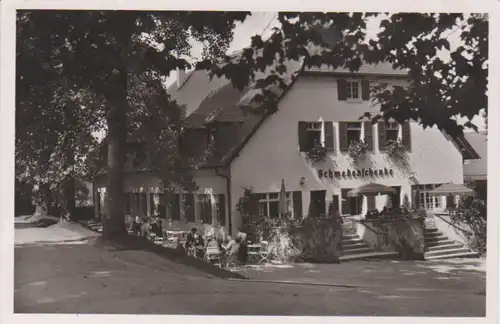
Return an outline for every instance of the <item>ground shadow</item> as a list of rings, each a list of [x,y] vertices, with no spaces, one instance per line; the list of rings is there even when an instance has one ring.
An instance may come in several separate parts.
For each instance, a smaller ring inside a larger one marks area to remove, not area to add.
[[[221,279],[248,279],[240,274],[223,269],[199,259],[187,256],[186,254],[181,251],[157,245],[147,239],[133,235],[129,235],[119,239],[107,240],[101,237],[95,239],[91,242],[95,246],[106,248],[109,252],[142,251],[149,252],[175,263],[194,268],[205,273]]]

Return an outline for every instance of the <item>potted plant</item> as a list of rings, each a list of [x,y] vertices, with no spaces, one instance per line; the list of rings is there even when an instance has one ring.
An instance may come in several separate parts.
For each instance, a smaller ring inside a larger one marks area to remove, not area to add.
[[[323,161],[326,157],[327,153],[327,150],[325,146],[318,143],[312,147],[312,148],[307,151],[306,150],[306,155],[307,159],[313,162],[319,162]]]
[[[397,159],[401,159],[404,157],[405,151],[405,147],[401,140],[397,139],[399,140],[388,140],[386,146],[386,152],[389,157]]]
[[[365,142],[360,140],[361,141],[354,141],[349,144],[348,149],[348,154],[351,160],[355,163],[360,161],[364,159],[366,156],[368,149],[367,145]]]

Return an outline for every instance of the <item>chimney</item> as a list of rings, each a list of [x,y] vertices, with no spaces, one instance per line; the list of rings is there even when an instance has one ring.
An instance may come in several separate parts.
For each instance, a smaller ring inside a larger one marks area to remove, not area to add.
[[[177,84],[177,89],[179,89],[185,81],[186,73],[184,69],[176,68]]]

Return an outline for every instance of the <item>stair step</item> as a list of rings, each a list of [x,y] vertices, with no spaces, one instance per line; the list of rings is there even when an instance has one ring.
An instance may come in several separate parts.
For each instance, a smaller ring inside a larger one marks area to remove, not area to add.
[[[431,242],[425,241],[425,246],[429,248],[432,247],[447,245],[451,244],[455,244],[457,242],[447,239],[448,240],[436,241],[429,241]]]
[[[451,254],[433,256],[429,256],[425,255],[425,260],[435,260],[439,259],[458,258],[478,258],[479,256],[480,255],[476,252],[475,252],[469,251],[471,252],[467,252]]]
[[[373,247],[367,246],[365,247],[360,248],[346,249],[342,250],[341,254],[344,255],[363,254],[361,253],[375,252],[375,250]]]
[[[428,233],[439,232],[439,230],[435,227],[428,227],[424,229],[424,233]]]
[[[363,253],[350,255],[340,256],[339,259],[342,262],[357,260],[376,259],[398,259],[399,257],[399,253],[397,252],[369,252],[367,253]]]
[[[434,237],[445,236],[440,232],[424,232],[424,237],[426,238],[430,238]]]
[[[357,234],[343,234],[342,237],[342,239],[352,239],[359,238],[359,235]]]
[[[463,245],[459,243],[453,243],[449,244],[441,244],[434,246],[427,247],[427,251],[429,252],[433,251],[437,251],[441,250],[450,249],[461,247],[463,247]]]
[[[428,238],[429,237],[424,237],[425,242],[438,242],[445,241],[449,240],[449,238],[443,235],[443,236],[432,237]]]
[[[448,249],[442,250],[438,250],[425,252],[425,255],[428,256],[434,256],[443,255],[460,253],[467,252],[472,252],[467,248],[462,246],[462,247]]]
[[[348,244],[342,244],[342,248],[345,250],[346,249],[351,249],[360,248],[369,247],[369,246],[366,242],[362,241],[357,242]]]
[[[347,240],[342,240],[341,242],[342,246],[348,246],[357,244],[362,243],[366,243],[361,239],[349,239]]]

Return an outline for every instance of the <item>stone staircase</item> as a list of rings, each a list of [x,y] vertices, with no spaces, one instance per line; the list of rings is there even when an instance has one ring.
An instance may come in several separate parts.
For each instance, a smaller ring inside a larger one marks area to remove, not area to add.
[[[345,234],[344,232],[342,242],[342,250],[341,255],[339,259],[342,262],[356,260],[379,259],[398,259],[400,253],[396,252],[384,252],[378,251],[374,248],[369,245],[364,241],[356,234]]]
[[[472,251],[461,243],[451,240],[447,237],[435,227],[426,227],[424,232],[425,246],[425,251],[424,256],[425,260],[449,259],[450,258],[475,258],[479,257],[479,253]]]

